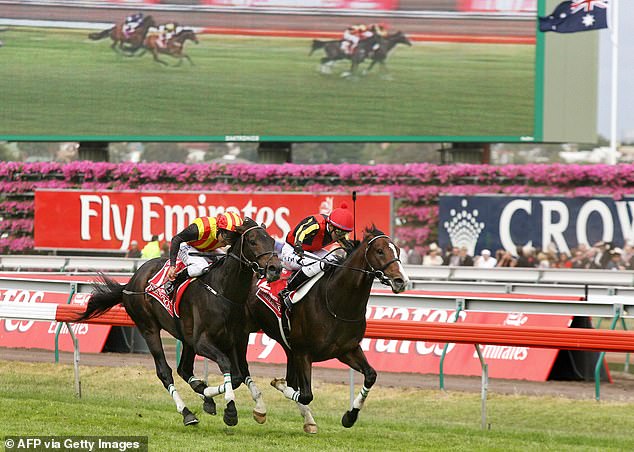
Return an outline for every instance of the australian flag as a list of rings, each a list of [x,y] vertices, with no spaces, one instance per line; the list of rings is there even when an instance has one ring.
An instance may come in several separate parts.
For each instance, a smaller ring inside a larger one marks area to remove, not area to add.
[[[551,14],[545,17],[539,17],[539,24],[541,32],[552,31],[562,33],[570,33],[607,28],[607,0],[574,0],[561,2]]]

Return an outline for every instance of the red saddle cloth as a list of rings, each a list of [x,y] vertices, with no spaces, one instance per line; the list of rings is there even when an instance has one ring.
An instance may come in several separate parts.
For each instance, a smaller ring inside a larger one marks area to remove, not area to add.
[[[256,295],[259,300],[263,303],[279,318],[281,318],[281,306],[279,298],[279,292],[285,288],[289,279],[292,274],[289,270],[283,269],[279,280],[269,283],[264,278],[258,281]]]
[[[146,292],[158,301],[167,311],[172,317],[179,317],[179,307],[183,292],[194,279],[188,279],[176,289],[177,291],[173,301],[167,294],[163,285],[167,282],[167,275],[169,268],[169,259],[163,266],[148,282]],[[179,272],[185,268],[185,264],[181,260],[177,260],[176,265],[177,272]]]

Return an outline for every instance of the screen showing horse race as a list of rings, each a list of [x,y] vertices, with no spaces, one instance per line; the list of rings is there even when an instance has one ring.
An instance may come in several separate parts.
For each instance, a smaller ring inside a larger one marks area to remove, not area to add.
[[[567,102],[567,71],[591,73],[597,66],[583,36],[575,41],[537,31],[537,17],[555,6],[555,0],[437,0],[316,0],[308,2],[284,0],[160,0],[93,2],[7,0],[0,10],[0,139],[24,141],[288,141],[553,141],[577,137],[596,127],[595,106]],[[559,85],[550,88],[549,49],[560,46],[559,52],[577,65],[561,64],[554,79]],[[567,121],[550,130],[545,125],[551,118]],[[594,99],[591,83],[583,98]],[[583,49],[581,56],[565,46]],[[567,123],[575,124],[575,130],[567,130]]]

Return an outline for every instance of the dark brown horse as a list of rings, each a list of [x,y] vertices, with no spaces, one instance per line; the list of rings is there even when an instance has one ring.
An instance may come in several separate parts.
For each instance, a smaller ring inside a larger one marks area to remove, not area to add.
[[[248,333],[261,329],[283,347],[287,357],[286,379],[275,379],[270,383],[288,398],[296,402],[304,419],[304,432],[317,433],[317,427],[308,404],[313,400],[311,381],[312,363],[335,358],[364,375],[363,388],[355,400],[352,409],[343,415],[342,424],[348,428],[354,424],[366,398],[376,379],[376,371],[370,366],[360,346],[366,327],[366,311],[372,285],[375,277],[385,284],[390,285],[394,293],[405,291],[409,281],[399,259],[399,251],[391,239],[375,228],[366,230],[363,240],[341,264],[334,265],[318,280],[301,301],[293,307],[290,320],[290,335],[283,337],[275,314],[259,300],[253,290],[246,304],[248,322],[242,340],[240,357],[244,359],[239,372],[244,375],[256,404],[256,410],[263,419],[267,411],[262,400],[256,400],[257,390],[250,377],[246,357]]]
[[[99,40],[109,36],[113,40],[111,47],[114,51],[119,51],[131,54],[135,53],[140,48],[141,48],[150,28],[157,26],[152,16],[145,16],[140,23],[131,34],[127,35],[123,30],[123,23],[119,23],[112,27],[103,31],[89,34],[89,38],[92,40]]]
[[[225,258],[211,268],[208,273],[194,281],[185,289],[180,306],[180,318],[172,317],[163,306],[147,294],[148,281],[165,263],[165,258],[155,258],[144,263],[135,273],[127,284],[122,285],[104,276],[105,285],[96,285],[86,310],[79,320],[95,317],[121,302],[145,339],[154,359],[158,377],[173,399],[185,425],[198,424],[198,419],[185,405],[175,388],[171,369],[166,360],[160,337],[161,330],[165,330],[183,343],[183,349],[177,372],[205,401],[203,408],[207,413],[217,414],[213,397],[223,393],[227,404],[224,413],[223,421],[229,426],[236,425],[238,420],[234,399],[234,391],[246,377],[236,372],[232,374],[232,369],[239,369],[234,339],[235,331],[241,329],[245,322],[244,304],[251,289],[254,272],[272,282],[279,278],[281,267],[279,259],[274,252],[274,241],[262,226],[247,218],[236,230],[241,235],[231,246]],[[193,375],[194,358],[196,354],[216,362],[224,376],[224,383],[219,386],[208,387],[204,382]]]
[[[174,35],[166,44],[162,45],[160,41],[160,35],[158,34],[152,33],[147,36],[143,44],[144,50],[140,55],[144,54],[147,49],[153,54],[154,61],[165,65],[169,64],[159,58],[159,54],[165,54],[178,59],[179,60],[176,66],[181,66],[183,59],[187,59],[192,66],[193,62],[189,56],[184,51],[185,42],[189,40],[197,44],[199,43],[198,39],[194,31],[190,29],[183,29]]]
[[[364,72],[367,73],[377,62],[385,68],[385,61],[390,51],[398,44],[412,45],[408,38],[401,31],[382,37],[376,34],[359,42],[354,52],[350,54],[341,49],[343,40],[333,40],[327,41],[317,40],[313,40],[309,55],[312,55],[316,50],[323,49],[326,55],[320,59],[320,72],[324,74],[331,74],[334,63],[340,60],[346,59],[350,60],[352,64],[350,70],[341,74],[345,76],[355,75],[358,67],[362,62],[369,58],[371,61],[370,67]]]

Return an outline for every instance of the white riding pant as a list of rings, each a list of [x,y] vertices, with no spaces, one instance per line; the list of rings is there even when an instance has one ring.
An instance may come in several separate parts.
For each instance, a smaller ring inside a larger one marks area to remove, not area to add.
[[[201,275],[205,269],[209,266],[209,264],[206,258],[202,256],[194,254],[195,255],[190,255],[190,252],[194,253],[198,253],[198,250],[187,243],[183,242],[180,246],[178,254],[178,258],[187,266],[186,268],[188,273],[190,277],[195,277]]]
[[[345,31],[343,37],[343,39],[350,42],[351,43],[351,47],[355,47],[358,43],[360,39],[359,36],[358,36],[347,31]]]
[[[330,262],[337,262],[337,252],[329,252],[328,250],[322,249],[316,251],[306,252],[303,257],[299,256],[291,245],[285,242],[280,253],[280,258],[284,267],[289,270],[294,271],[301,269],[307,276],[312,277],[320,273],[323,269],[324,263],[311,257],[324,258]]]

